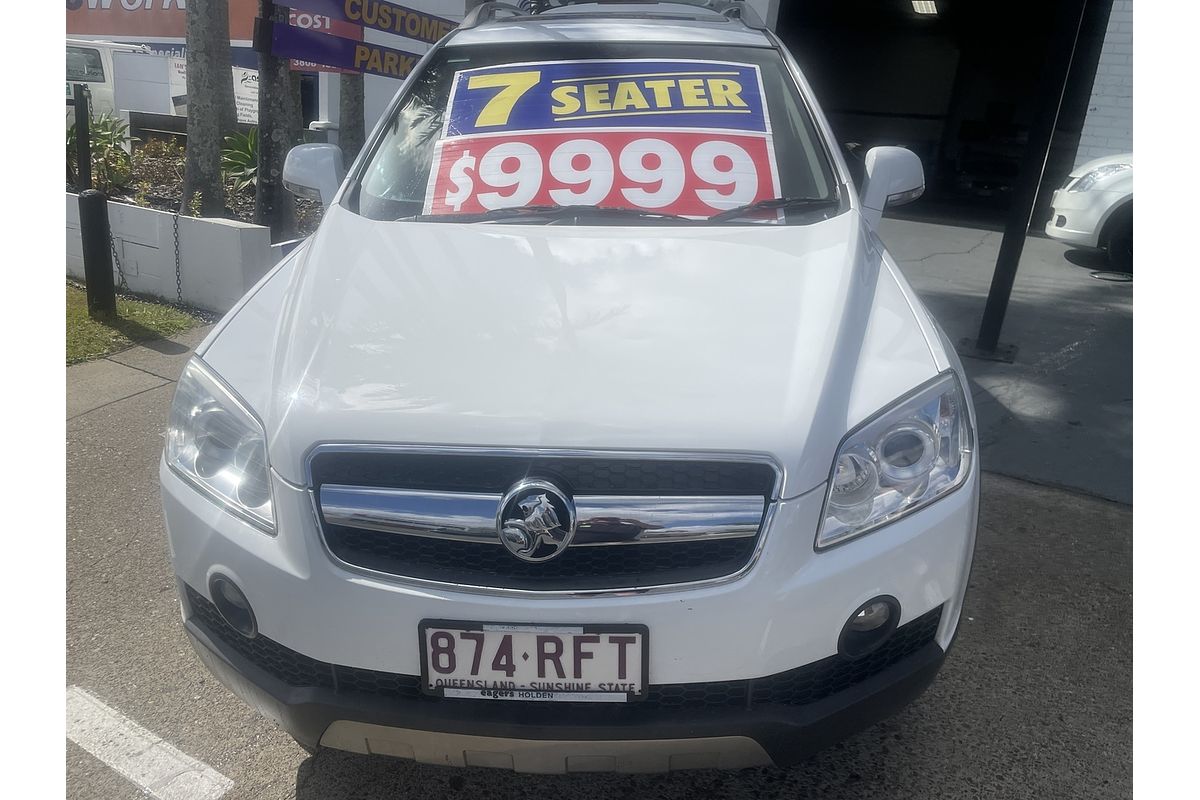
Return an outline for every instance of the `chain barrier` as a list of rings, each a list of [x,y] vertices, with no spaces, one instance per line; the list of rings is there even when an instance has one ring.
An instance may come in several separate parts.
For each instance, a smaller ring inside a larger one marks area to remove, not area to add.
[[[181,259],[179,229],[180,212],[178,210],[173,216],[173,238],[175,269],[175,278],[177,297],[177,305],[183,306],[181,267]],[[120,288],[127,293],[132,292],[127,281],[115,239],[110,232],[109,237],[110,247],[118,276]]]
[[[110,245],[119,280],[119,285],[126,293],[131,291],[126,279],[116,245],[115,240],[110,231],[109,237]]]
[[[173,218],[174,251],[175,261],[175,272],[177,295],[177,303],[182,306],[183,304],[181,273],[181,263],[179,229],[179,221],[182,208],[182,200],[181,207],[175,214]]]

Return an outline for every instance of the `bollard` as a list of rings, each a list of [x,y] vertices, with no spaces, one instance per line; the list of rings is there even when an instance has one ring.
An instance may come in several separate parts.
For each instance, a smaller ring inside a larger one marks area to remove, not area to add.
[[[90,142],[90,91],[85,84],[79,83],[74,85],[74,102],[75,118],[77,166],[76,184],[77,190],[81,192],[92,188],[92,166]]]
[[[107,207],[107,197],[100,191],[88,189],[79,194],[80,229],[82,244],[88,311],[91,317],[112,316],[116,315],[116,301],[110,245],[110,231]]]

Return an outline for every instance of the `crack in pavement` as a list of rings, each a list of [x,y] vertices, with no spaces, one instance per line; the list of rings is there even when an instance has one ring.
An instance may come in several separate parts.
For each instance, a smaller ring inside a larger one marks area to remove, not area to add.
[[[89,575],[93,574],[94,568],[114,555],[118,553],[129,549],[132,544],[138,537],[138,532],[130,533],[127,540],[122,544],[117,546],[97,557],[89,564],[85,568],[84,574]],[[76,578],[68,578],[66,588],[69,591],[76,582]]]
[[[70,422],[97,411],[139,396],[148,392],[160,389],[165,386],[171,385],[175,381],[165,380],[159,384],[137,392],[128,396],[117,399],[67,418],[66,422]]]
[[[172,383],[176,382],[177,378],[159,374],[150,370],[131,364],[121,361],[116,360],[113,356],[122,354],[120,353],[104,356],[102,360],[135,370],[159,379]]]
[[[988,237],[994,235],[994,232],[988,231],[983,233],[980,241],[973,245],[968,249],[964,251],[956,251],[936,252],[928,254],[919,258],[905,259],[897,259],[897,263],[920,263],[936,256],[951,255],[970,255],[987,241]]]

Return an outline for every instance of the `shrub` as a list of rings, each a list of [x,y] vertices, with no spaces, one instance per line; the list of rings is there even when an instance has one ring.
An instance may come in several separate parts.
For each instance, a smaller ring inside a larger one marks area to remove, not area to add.
[[[128,187],[132,174],[132,160],[124,146],[138,140],[129,136],[127,123],[118,117],[106,114],[92,119],[89,127],[92,163],[93,186],[108,195]],[[67,175],[69,181],[74,182],[77,174],[76,130],[73,124],[67,131]]]
[[[185,156],[185,149],[173,138],[150,138],[137,149],[140,154],[150,158],[159,158],[177,160],[182,160]]]
[[[238,193],[257,185],[258,145],[258,128],[250,128],[246,134],[236,133],[225,137],[226,146],[222,151],[222,166],[227,180],[232,181],[232,193]]]

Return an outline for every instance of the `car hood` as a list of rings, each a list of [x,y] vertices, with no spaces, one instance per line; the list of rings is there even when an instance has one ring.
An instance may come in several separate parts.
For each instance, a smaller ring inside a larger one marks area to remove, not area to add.
[[[603,227],[392,222],[370,221],[334,205],[306,250],[255,294],[212,340],[202,356],[258,411],[266,427],[272,466],[287,480],[303,484],[305,453],[317,443],[350,442],[766,453],[786,469],[785,497],[810,489],[827,479],[836,445],[849,428],[938,371],[909,292],[856,211],[807,226]]]

